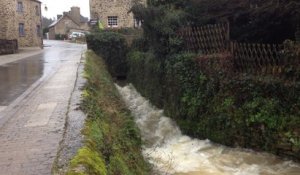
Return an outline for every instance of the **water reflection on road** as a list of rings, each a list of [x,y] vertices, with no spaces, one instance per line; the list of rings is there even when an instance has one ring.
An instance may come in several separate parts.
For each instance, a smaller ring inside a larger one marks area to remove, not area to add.
[[[56,69],[60,62],[67,61],[63,59],[68,55],[73,54],[74,50],[76,50],[83,47],[83,45],[79,45],[61,42],[53,41],[46,41],[45,43],[47,47],[44,48],[44,51],[40,54],[30,57],[14,62],[2,65],[0,65],[0,107],[9,105],[13,101],[19,96],[23,93],[34,83],[41,78],[48,75],[52,71]]]
[[[41,54],[22,60],[12,63],[7,64],[0,66],[0,106],[5,106],[9,104],[17,96],[24,92],[29,86],[42,76],[44,67],[43,54]]]

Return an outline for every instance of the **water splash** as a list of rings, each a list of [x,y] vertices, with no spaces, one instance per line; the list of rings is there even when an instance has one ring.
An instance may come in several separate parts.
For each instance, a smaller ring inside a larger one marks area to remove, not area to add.
[[[300,175],[300,165],[290,161],[283,161],[272,155],[265,153],[258,153],[250,150],[229,148],[211,143],[209,140],[200,140],[191,138],[182,134],[175,122],[163,115],[163,111],[158,109],[153,106],[135,90],[135,88],[131,85],[123,87],[116,85],[123,99],[135,118],[136,124],[140,128],[142,137],[145,144],[143,148],[143,153],[144,155],[154,167],[154,169],[158,174],[193,175]]]

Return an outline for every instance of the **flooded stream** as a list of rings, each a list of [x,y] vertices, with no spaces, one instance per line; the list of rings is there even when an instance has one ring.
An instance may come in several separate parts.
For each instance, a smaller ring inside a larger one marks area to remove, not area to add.
[[[284,161],[279,159],[275,156],[265,153],[260,153],[249,150],[241,149],[235,149],[211,143],[209,140],[200,140],[191,138],[182,134],[175,122],[163,115],[163,111],[156,108],[149,103],[149,101],[142,97],[131,84],[124,87],[116,85],[121,95],[135,118],[136,124],[140,128],[143,140],[145,144],[143,148],[143,154],[153,166],[157,174],[192,175],[300,175],[300,165],[290,161]]]

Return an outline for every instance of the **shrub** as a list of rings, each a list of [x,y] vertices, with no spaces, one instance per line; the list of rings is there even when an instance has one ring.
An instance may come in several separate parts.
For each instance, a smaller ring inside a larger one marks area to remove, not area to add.
[[[166,100],[165,107],[167,111],[171,112],[171,116],[178,117],[178,115],[183,118],[191,120],[196,117],[205,110],[205,102],[210,98],[205,96],[206,90],[206,85],[207,79],[206,77],[197,66],[194,54],[184,53],[171,56],[167,59],[166,64],[166,89],[168,97],[173,100]],[[169,105],[174,106],[181,106],[179,113],[173,113],[173,110],[178,111],[175,107],[175,109],[168,110]],[[175,100],[172,94],[177,94]],[[172,104],[176,102],[178,104]]]
[[[132,47],[129,49],[134,50],[145,52],[147,52],[148,51],[150,47],[149,48],[149,44],[145,38],[137,38],[133,40],[131,46]]]
[[[130,68],[129,73],[128,72],[129,81],[133,82],[138,90],[145,96],[149,98],[156,105],[162,108],[163,80],[164,80],[163,65],[155,56],[153,52],[150,51],[148,52],[133,51],[128,54],[128,64]]]
[[[121,34],[113,32],[97,32],[99,33],[95,33],[88,35],[87,36],[87,40],[88,48],[92,50],[104,59],[108,67],[109,71],[112,75],[113,76],[117,77],[122,76],[126,76],[127,72],[126,57],[127,49],[127,45],[125,39]]]
[[[104,31],[109,32],[114,32],[119,33],[125,35],[132,35],[141,34],[142,32],[142,30],[138,28],[107,28],[109,29],[104,29]]]
[[[62,40],[67,39],[67,35],[61,34],[56,34],[55,37],[56,40]]]

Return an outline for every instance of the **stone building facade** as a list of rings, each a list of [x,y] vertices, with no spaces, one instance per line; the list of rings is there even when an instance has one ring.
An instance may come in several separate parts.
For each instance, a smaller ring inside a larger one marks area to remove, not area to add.
[[[105,28],[129,28],[137,26],[134,17],[132,13],[128,13],[134,2],[134,0],[90,0],[90,15],[92,20],[98,20],[102,23]],[[140,3],[146,4],[146,0],[141,0]]]
[[[43,42],[42,39],[42,27],[41,2],[37,0],[0,0],[0,39],[17,40],[19,47],[31,47],[35,46],[42,47]]]
[[[82,16],[81,16],[79,7],[71,7],[71,11],[68,12],[64,12],[63,15],[57,15],[57,20],[48,27],[49,29],[49,39],[56,39],[56,35],[68,35],[70,32],[75,31],[81,32],[88,31],[89,31],[88,20],[88,19]]]

